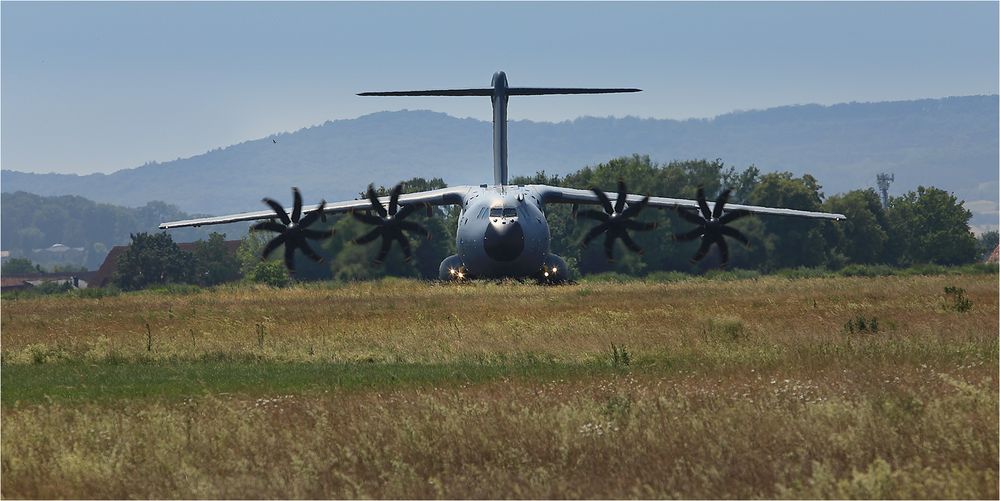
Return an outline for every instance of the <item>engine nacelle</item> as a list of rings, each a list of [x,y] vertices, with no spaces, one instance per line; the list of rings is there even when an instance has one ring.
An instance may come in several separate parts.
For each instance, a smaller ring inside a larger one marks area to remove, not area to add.
[[[442,261],[439,267],[439,280],[446,281],[462,281],[470,278],[467,274],[461,259],[458,255],[451,255]]]

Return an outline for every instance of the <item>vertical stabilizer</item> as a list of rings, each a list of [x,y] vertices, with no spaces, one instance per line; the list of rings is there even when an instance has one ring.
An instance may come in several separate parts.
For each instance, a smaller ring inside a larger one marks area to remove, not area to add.
[[[508,167],[507,158],[508,154],[507,139],[507,119],[508,89],[506,76],[503,71],[499,71],[494,74],[492,81],[493,89],[492,101],[493,113],[493,123],[494,183],[502,186],[508,184]]]
[[[492,101],[493,119],[494,183],[501,186],[508,184],[507,110],[509,96],[522,95],[587,94],[621,93],[626,92],[639,92],[641,89],[629,88],[545,88],[509,87],[505,73],[499,70],[494,74],[490,88],[450,89],[415,91],[369,92],[357,94],[361,96],[490,96]]]

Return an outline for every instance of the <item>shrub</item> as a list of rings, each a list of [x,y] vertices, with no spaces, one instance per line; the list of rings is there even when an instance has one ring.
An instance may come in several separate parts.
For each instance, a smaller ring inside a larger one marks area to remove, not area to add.
[[[117,288],[110,285],[109,287],[99,288],[98,287],[81,289],[76,290],[75,296],[80,298],[95,299],[106,297],[114,297],[119,295],[121,291]]]
[[[820,267],[797,267],[778,270],[774,275],[789,279],[812,278],[825,278],[833,276],[827,269]]]
[[[709,319],[707,327],[707,332],[711,338],[728,341],[736,341],[747,337],[748,331],[741,319],[733,317],[721,317],[717,318]]]
[[[850,277],[875,277],[896,275],[898,271],[892,267],[887,265],[881,264],[866,265],[860,264],[850,264],[839,270],[839,275]]]
[[[708,271],[705,275],[705,277],[712,280],[727,281],[739,280],[756,279],[761,276],[760,271],[743,269],[736,268],[727,270],[723,269],[715,269]]]
[[[260,261],[247,272],[245,276],[245,280],[255,283],[259,283],[275,287],[284,287],[290,285],[292,281],[284,266],[280,261]]]
[[[666,283],[683,281],[695,278],[693,275],[687,273],[676,271],[657,271],[649,274],[644,277],[644,280],[648,282],[661,283]]]
[[[619,369],[626,368],[630,365],[631,360],[631,356],[624,346],[616,346],[613,342],[611,345],[611,366]]]
[[[596,274],[584,275],[580,280],[581,283],[623,283],[632,282],[640,280],[636,277],[616,272],[605,272]]]
[[[853,334],[854,333],[868,333],[875,334],[879,332],[879,323],[876,317],[867,318],[863,315],[859,315],[849,320],[844,327],[845,332]]]
[[[945,309],[958,312],[966,312],[972,309],[973,302],[965,296],[965,289],[952,286],[944,287],[944,291],[946,298]]]

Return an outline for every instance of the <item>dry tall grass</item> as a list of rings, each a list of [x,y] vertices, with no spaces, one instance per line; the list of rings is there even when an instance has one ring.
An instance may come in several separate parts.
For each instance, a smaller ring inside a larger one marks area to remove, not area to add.
[[[418,362],[446,362],[469,357],[522,353],[544,354],[564,361],[580,361],[607,351],[611,343],[625,346],[634,354],[692,352],[731,356],[730,338],[739,338],[741,346],[780,347],[783,351],[810,350],[818,346],[845,344],[844,325],[855,317],[877,318],[881,323],[880,341],[951,346],[997,337],[997,277],[983,276],[896,277],[795,280],[772,278],[726,282],[709,281],[666,284],[594,284],[560,287],[486,283],[452,286],[396,280],[332,287],[308,286],[286,289],[236,287],[183,295],[144,293],[97,299],[47,298],[4,301],[2,315],[4,364],[30,363],[39,360],[77,359],[186,359],[221,353],[253,355],[261,359],[296,361],[364,360]],[[965,314],[949,310],[944,286],[963,286],[975,307]]]
[[[215,354],[254,355],[253,360],[310,364],[357,360],[446,363],[533,354],[569,364],[603,362],[609,370],[556,381],[528,376],[467,383],[346,390],[335,385],[277,394],[200,394],[191,398],[137,397],[93,404],[58,399],[4,404],[1,490],[4,497],[245,497],[568,497],[997,498],[998,472],[998,296],[996,276],[783,280],[535,287],[508,283],[453,287],[394,281],[329,288],[315,286],[280,290],[235,288],[188,295],[135,294],[97,300],[39,299],[3,302],[3,367],[43,374],[63,364],[124,364],[153,371],[172,360],[210,362]],[[964,287],[974,307],[965,313],[950,309],[944,286]],[[611,368],[610,344],[627,347],[632,365]],[[850,332],[847,324],[878,320],[878,331]],[[148,352],[145,323],[149,322],[152,342]],[[19,384],[4,375],[4,386]]]

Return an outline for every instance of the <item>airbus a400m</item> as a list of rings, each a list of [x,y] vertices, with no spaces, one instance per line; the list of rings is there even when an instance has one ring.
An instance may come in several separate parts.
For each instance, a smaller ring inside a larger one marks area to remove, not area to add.
[[[614,243],[618,239],[632,252],[642,252],[628,232],[653,230],[655,225],[638,221],[636,217],[645,207],[677,209],[680,216],[695,225],[689,232],[672,235],[677,240],[701,239],[701,244],[691,261],[699,261],[716,244],[723,264],[729,259],[727,236],[748,246],[748,239],[728,223],[751,214],[758,214],[839,220],[845,217],[839,214],[745,205],[727,204],[730,190],[723,191],[714,203],[707,201],[703,190],[699,189],[695,200],[628,194],[624,184],[619,181],[617,193],[605,193],[599,189],[583,190],[544,185],[512,185],[508,183],[507,140],[507,105],[510,96],[565,94],[592,94],[638,92],[635,88],[550,88],[510,87],[503,71],[493,75],[491,88],[479,88],[361,93],[362,96],[485,96],[491,99],[493,110],[493,183],[476,186],[461,186],[404,194],[400,185],[395,186],[387,197],[379,197],[369,185],[366,199],[303,206],[301,194],[293,187],[294,205],[289,209],[270,199],[264,199],[270,210],[163,223],[161,229],[263,220],[252,228],[278,233],[263,250],[264,258],[283,245],[285,265],[294,272],[294,251],[299,248],[308,258],[322,260],[306,240],[329,238],[333,230],[318,231],[308,227],[329,214],[347,213],[374,228],[354,240],[359,245],[381,240],[376,264],[385,259],[395,241],[408,260],[413,255],[407,234],[428,236],[427,229],[405,218],[422,207],[453,205],[461,207],[456,235],[457,253],[442,260],[438,277],[443,280],[461,280],[475,278],[533,278],[550,282],[565,281],[567,270],[564,260],[550,251],[550,235],[544,209],[551,204],[573,204],[575,214],[599,222],[583,238],[584,245],[604,234],[604,254],[612,260]],[[598,205],[601,210],[588,209],[576,210],[579,205]]]

